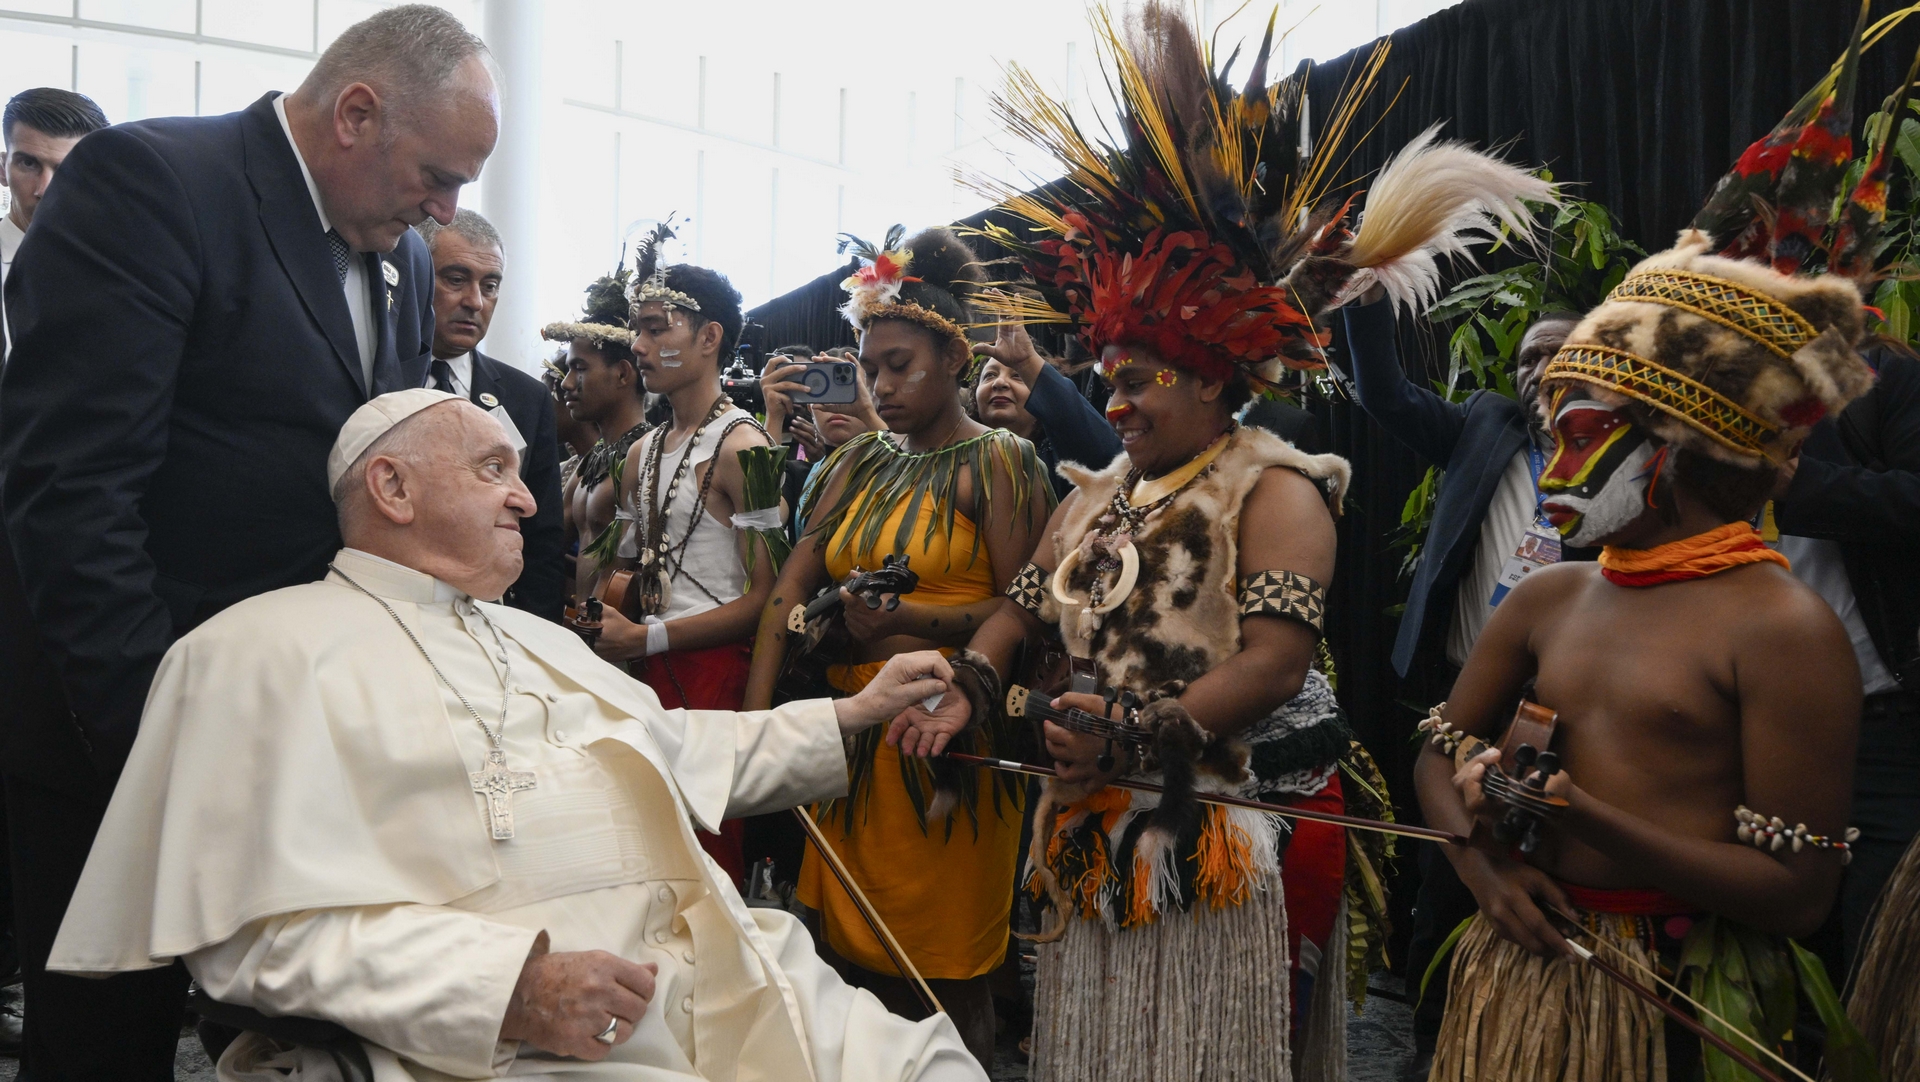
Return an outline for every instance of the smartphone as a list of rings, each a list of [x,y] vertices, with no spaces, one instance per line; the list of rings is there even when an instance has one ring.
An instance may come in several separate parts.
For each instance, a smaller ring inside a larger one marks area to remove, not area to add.
[[[823,404],[845,405],[857,400],[856,382],[859,378],[858,365],[847,361],[805,362],[802,372],[792,378],[806,387],[805,392],[794,392],[791,397],[796,405]]]

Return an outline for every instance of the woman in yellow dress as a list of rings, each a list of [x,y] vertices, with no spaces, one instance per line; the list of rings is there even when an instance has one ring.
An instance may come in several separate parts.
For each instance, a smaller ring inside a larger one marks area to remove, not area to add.
[[[879,249],[862,246],[870,264],[846,283],[853,298],[843,310],[861,334],[860,364],[887,432],[868,432],[847,442],[818,469],[799,510],[805,534],[785,565],[761,622],[744,708],[770,707],[784,652],[786,614],[855,569],[877,569],[886,555],[907,555],[920,583],[893,609],[847,603],[845,620],[854,651],[828,670],[829,683],[844,694],[858,691],[897,651],[961,647],[998,606],[1000,595],[1033,553],[1053,505],[1053,491],[1031,444],[1007,431],[987,428],[965,414],[959,391],[970,364],[968,297],[983,277],[970,249],[948,229],[927,230],[900,246],[898,226]],[[938,807],[924,760],[903,759],[874,732],[849,741],[849,794],[815,809],[826,835],[983,1064],[991,1065],[995,1021],[986,977],[1004,960],[1022,815],[1020,788],[1001,779],[963,771],[956,805]],[[820,937],[853,967],[847,979],[872,991],[899,1014],[920,1013],[910,991],[846,894],[810,849],[802,867],[798,897],[820,913]],[[954,749],[993,754],[994,732],[965,733]]]

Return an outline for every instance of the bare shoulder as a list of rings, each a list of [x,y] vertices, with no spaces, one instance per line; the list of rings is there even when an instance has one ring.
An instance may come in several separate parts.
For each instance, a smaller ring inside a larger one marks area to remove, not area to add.
[[[1815,651],[1836,657],[1851,656],[1852,644],[1845,627],[1825,599],[1783,567],[1770,563],[1744,568],[1729,576],[1727,586],[1737,588],[1744,616],[1740,623],[1744,638],[1754,648],[1767,651],[1787,649],[1800,653]]]
[[[1502,607],[1511,606],[1523,610],[1538,608],[1559,608],[1577,599],[1580,594],[1603,581],[1598,564],[1590,561],[1563,561],[1536,569],[1528,574],[1515,586]]]
[[[771,445],[771,439],[758,423],[735,423],[720,446],[722,451],[735,451]]]

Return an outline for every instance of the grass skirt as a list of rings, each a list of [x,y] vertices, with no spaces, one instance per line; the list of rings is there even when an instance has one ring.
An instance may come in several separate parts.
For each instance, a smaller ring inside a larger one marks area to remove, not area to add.
[[[1114,930],[1101,920],[1072,919],[1061,941],[1040,945],[1031,1075],[1032,1082],[1139,1082],[1198,1079],[1214,1082],[1286,1082],[1291,1079],[1286,915],[1278,876],[1256,888],[1244,904],[1216,909],[1197,903],[1191,913],[1173,912],[1146,926]]]
[[[1591,966],[1577,965],[1565,958],[1539,959],[1498,934],[1490,922],[1477,915],[1457,946],[1451,967],[1448,999],[1429,1082],[1667,1082],[1665,1015]],[[1645,965],[1654,964],[1640,938],[1637,918],[1612,914],[1581,913],[1587,927]]]

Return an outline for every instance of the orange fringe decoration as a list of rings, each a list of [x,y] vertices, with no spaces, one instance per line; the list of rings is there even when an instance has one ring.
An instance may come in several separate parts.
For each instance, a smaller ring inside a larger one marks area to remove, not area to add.
[[[1206,900],[1217,910],[1245,903],[1251,893],[1252,843],[1244,831],[1230,821],[1224,808],[1210,807],[1192,859],[1199,865],[1194,879],[1197,897]]]

